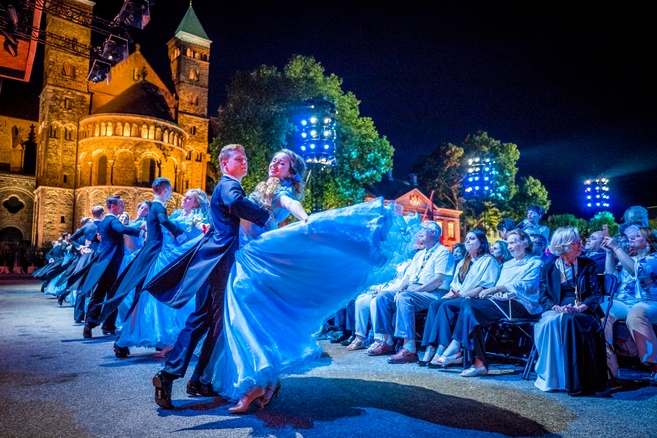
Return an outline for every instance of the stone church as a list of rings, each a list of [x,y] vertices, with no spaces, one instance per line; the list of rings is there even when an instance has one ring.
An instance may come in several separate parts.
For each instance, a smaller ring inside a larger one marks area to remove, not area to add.
[[[191,188],[205,189],[209,161],[210,121],[208,115],[208,92],[211,43],[191,5],[167,45],[172,78],[160,78],[137,47],[126,59],[112,67],[108,81],[88,81],[89,59],[45,45],[43,87],[40,95],[38,120],[24,120],[0,115],[0,241],[28,241],[39,246],[77,228],[82,217],[89,216],[94,205],[104,205],[107,196],[119,195],[125,200],[126,210],[134,218],[139,201],[152,199],[151,181],[160,176],[171,179],[175,192],[170,207],[178,207],[184,193]],[[46,31],[91,46],[91,29],[48,14],[45,18]],[[92,13],[94,3],[84,0],[64,0],[69,4]]]

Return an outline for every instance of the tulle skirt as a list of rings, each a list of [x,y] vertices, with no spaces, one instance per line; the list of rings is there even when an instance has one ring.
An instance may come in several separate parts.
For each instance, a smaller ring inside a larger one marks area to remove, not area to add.
[[[202,380],[210,383],[225,398],[236,401],[253,386],[264,386],[310,362],[322,353],[313,335],[321,324],[371,285],[383,283],[397,276],[396,265],[409,257],[419,222],[419,216],[403,217],[384,205],[382,198],[373,201],[311,215],[306,223],[297,222],[277,230],[267,232],[238,251],[230,276],[225,297],[223,330]]]
[[[181,309],[175,309],[160,302],[149,293],[140,293],[137,302],[133,307],[135,292],[134,290],[128,294],[119,307],[119,318],[123,321],[120,334],[116,344],[122,347],[136,347],[161,348],[174,345],[178,335],[184,326],[188,316],[195,310],[195,298],[190,299]],[[166,266],[193,246],[204,236],[202,234],[180,245],[170,243],[165,245],[160,252],[156,261],[152,264],[144,284],[151,279]]]

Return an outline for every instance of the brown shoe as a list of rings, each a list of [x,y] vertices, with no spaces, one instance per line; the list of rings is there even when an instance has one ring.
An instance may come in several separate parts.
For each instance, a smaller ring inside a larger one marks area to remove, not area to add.
[[[376,356],[394,354],[395,350],[393,346],[391,346],[384,342],[381,342],[375,345],[374,345],[367,350],[367,354],[370,356]]]
[[[388,363],[393,364],[399,364],[414,363],[418,362],[418,356],[416,352],[411,353],[408,349],[402,348],[399,352],[389,358],[388,359]]]

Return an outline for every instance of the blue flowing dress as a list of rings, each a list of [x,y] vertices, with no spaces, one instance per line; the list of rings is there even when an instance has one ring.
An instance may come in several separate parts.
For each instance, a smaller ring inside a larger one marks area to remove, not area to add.
[[[297,370],[321,355],[321,349],[313,335],[319,325],[372,284],[388,281],[396,276],[395,266],[412,245],[413,233],[409,221],[384,205],[383,198],[368,202],[311,215],[306,223],[296,222],[276,230],[263,232],[260,237],[250,241],[237,252],[225,293],[223,330],[202,380],[225,398],[235,402],[252,387],[263,386],[278,381],[281,376]],[[290,190],[282,187],[271,202],[273,206],[281,205],[277,201],[282,194],[294,198]],[[282,208],[274,208],[275,219],[279,222],[290,214]],[[415,222],[420,223],[416,214]]]
[[[65,290],[67,284],[58,285],[60,279],[64,277],[66,273],[65,269],[59,268],[62,271],[50,280],[48,280],[47,284],[44,289],[45,294],[57,296],[57,295]],[[56,263],[60,263],[60,266],[67,266],[68,263],[71,262],[74,257],[72,250],[72,246],[68,245],[64,251],[64,255],[61,261],[55,262]]]
[[[124,235],[124,254],[118,273],[119,276],[137,256],[139,252],[144,245],[144,238],[141,236]],[[120,308],[124,309],[123,313],[120,310],[115,323],[118,332],[120,331],[123,324],[125,316],[132,303],[133,295],[130,295],[123,301]],[[138,220],[132,221],[126,226],[133,228],[138,228],[145,223],[145,219],[141,218]]]
[[[174,345],[178,335],[184,326],[188,316],[195,308],[195,299],[193,298],[180,309],[175,309],[160,302],[148,293],[140,293],[136,304],[131,307],[134,296],[134,290],[127,295],[119,310],[119,314],[124,322],[119,336],[116,342],[116,346],[125,347],[134,346],[138,347],[157,348]],[[146,283],[165,267],[196,244],[203,237],[203,232],[196,227],[197,223],[208,224],[208,213],[200,209],[193,209],[189,215],[183,215],[183,210],[179,209],[173,212],[169,219],[185,230],[184,234],[187,239],[181,244],[163,227],[164,242],[156,261],[151,266],[145,281]]]

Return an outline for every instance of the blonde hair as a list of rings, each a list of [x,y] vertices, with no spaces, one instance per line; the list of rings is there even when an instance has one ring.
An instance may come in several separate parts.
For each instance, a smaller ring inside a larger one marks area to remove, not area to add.
[[[245,154],[245,151],[243,146],[239,144],[230,144],[223,147],[220,152],[218,159],[222,172],[224,171],[223,161],[227,160],[233,152],[238,151]]]
[[[556,256],[560,256],[569,251],[569,245],[572,243],[581,243],[581,238],[578,229],[573,226],[559,227],[553,234],[550,244],[550,252]]]
[[[191,189],[187,191],[187,194],[190,194],[194,196],[194,201],[196,206],[194,208],[202,210],[205,215],[208,209],[208,197],[206,193],[202,190],[197,188],[198,189]]]
[[[290,159],[290,179],[287,180],[291,185],[295,199],[299,201],[303,201],[305,194],[305,185],[304,181],[306,173],[306,166],[304,160],[296,153],[288,149],[282,149],[276,153],[283,153]],[[277,191],[285,180],[273,177],[265,181],[259,183],[255,188],[251,194],[252,199],[262,203],[266,208],[271,209],[271,203]]]

